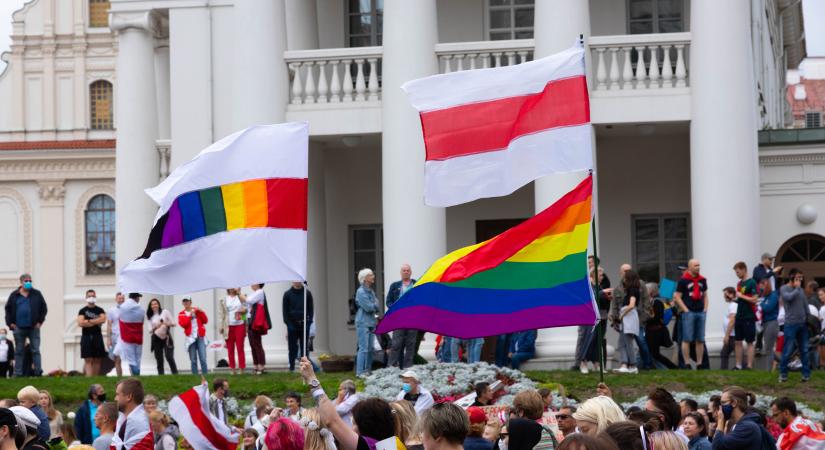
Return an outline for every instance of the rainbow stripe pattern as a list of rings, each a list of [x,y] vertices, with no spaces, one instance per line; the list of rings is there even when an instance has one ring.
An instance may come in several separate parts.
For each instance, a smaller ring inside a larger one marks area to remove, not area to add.
[[[177,197],[169,209],[156,223],[151,232],[149,240],[141,258],[148,258],[154,251],[175,246],[217,233],[246,228],[274,228],[307,230],[307,204],[308,182],[307,178],[269,178],[243,181],[185,193]]]
[[[593,325],[597,319],[597,311],[587,273],[587,251],[591,217],[592,175],[555,203],[532,218],[487,241],[457,250],[437,260],[407,293],[390,308],[376,330],[377,335],[398,329],[415,329],[465,339],[496,335],[532,329],[580,325]]]

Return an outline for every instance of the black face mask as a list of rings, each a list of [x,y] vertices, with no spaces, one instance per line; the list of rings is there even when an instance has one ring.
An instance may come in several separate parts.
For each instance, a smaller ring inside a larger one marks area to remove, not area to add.
[[[102,403],[106,401],[106,394],[105,393],[97,395],[97,400]]]

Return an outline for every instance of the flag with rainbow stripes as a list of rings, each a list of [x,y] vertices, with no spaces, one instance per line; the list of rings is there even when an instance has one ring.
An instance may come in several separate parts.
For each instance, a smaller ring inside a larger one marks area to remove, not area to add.
[[[526,330],[577,325],[592,325],[597,322],[598,314],[587,272],[587,251],[591,220],[592,174],[549,207],[530,219],[484,242],[459,249],[437,260],[409,291],[390,308],[376,329],[377,335],[398,329],[415,329],[465,339],[503,334]]]

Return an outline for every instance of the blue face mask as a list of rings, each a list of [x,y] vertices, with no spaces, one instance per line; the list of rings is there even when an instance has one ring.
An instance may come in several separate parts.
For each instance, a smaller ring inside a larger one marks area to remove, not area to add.
[[[28,290],[32,289],[32,283],[31,281],[27,281],[23,283],[23,287]]]
[[[408,383],[403,383],[402,386],[402,390],[407,393],[410,393],[412,390],[412,386]]]
[[[721,409],[725,420],[730,420],[734,408],[731,404],[721,405]]]

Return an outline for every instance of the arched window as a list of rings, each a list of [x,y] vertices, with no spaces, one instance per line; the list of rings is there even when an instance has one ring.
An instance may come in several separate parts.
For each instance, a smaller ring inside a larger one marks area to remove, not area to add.
[[[104,80],[100,80],[93,82],[90,86],[90,115],[91,129],[96,130],[109,130],[113,129],[113,91],[112,84]]]
[[[110,0],[89,0],[89,27],[101,27],[105,28],[109,26],[108,19],[108,14],[110,7]]]
[[[805,276],[805,281],[816,280],[821,286],[825,286],[825,237],[817,234],[808,233],[795,236],[786,241],[777,252],[775,265],[784,267],[782,275],[787,275],[787,271],[792,268],[796,268],[801,270]]]
[[[111,196],[101,194],[93,197],[87,205],[85,212],[86,275],[115,274],[115,203]]]

